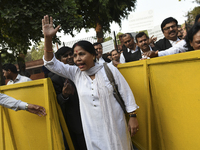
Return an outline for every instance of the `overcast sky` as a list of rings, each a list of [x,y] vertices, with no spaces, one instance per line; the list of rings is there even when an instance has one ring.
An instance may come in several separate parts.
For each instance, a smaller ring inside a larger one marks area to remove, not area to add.
[[[132,12],[130,13],[139,13],[148,10],[154,10],[154,25],[160,25],[163,20],[168,17],[173,17],[177,19],[179,24],[183,24],[186,19],[186,17],[184,17],[187,13],[187,12],[191,10],[195,7],[199,5],[195,4],[197,3],[193,3],[194,0],[180,0],[182,1],[176,0],[137,0],[137,2],[135,10]],[[62,36],[60,38],[61,42],[64,42],[71,41],[87,37],[94,36],[96,35],[96,33],[94,29],[90,29],[89,32],[86,33],[84,29],[78,34],[76,34],[76,36],[72,38],[70,35],[57,34],[58,36]],[[120,28],[116,23],[112,23],[111,26],[111,31],[115,31],[116,33],[120,32],[125,33],[129,31],[128,28],[128,19],[124,19],[122,22],[122,27]]]

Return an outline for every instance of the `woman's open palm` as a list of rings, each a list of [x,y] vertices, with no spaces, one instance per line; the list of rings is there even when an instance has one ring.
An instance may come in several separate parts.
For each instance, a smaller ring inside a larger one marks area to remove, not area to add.
[[[42,27],[43,33],[45,37],[50,37],[51,38],[56,35],[57,32],[60,27],[60,25],[58,26],[54,29],[53,24],[53,20],[51,16],[49,21],[49,18],[47,14],[46,17],[45,15],[43,20],[42,18]]]

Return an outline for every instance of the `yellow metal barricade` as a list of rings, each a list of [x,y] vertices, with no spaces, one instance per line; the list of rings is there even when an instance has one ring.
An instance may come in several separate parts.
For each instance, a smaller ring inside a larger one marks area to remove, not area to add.
[[[137,103],[140,107],[138,111],[139,131],[133,138],[134,145],[139,149],[144,150],[185,150],[189,149],[194,150],[200,150],[200,144],[199,140],[200,130],[200,116],[199,118],[200,110],[200,80],[199,76],[200,72],[200,51],[195,51],[178,54],[134,62],[119,65],[118,67],[120,71],[126,79],[130,86],[134,94]],[[26,102],[40,105],[46,108],[47,113],[47,117],[39,117],[25,111],[13,111],[0,106],[0,150],[37,150],[57,150],[64,149],[63,139],[60,127],[61,125],[65,133],[70,149],[74,149],[65,123],[59,107],[56,100],[56,96],[51,81],[48,79],[39,80],[0,87],[0,91],[3,93]]]
[[[56,96],[52,83],[50,79],[42,79],[38,80],[21,83],[10,85],[0,87],[0,92],[8,95],[15,98],[26,102],[43,106],[46,110],[47,115],[44,117],[38,117],[37,115],[24,111],[18,111],[16,112],[10,109],[0,106],[0,150],[64,150],[64,144],[61,129],[61,125],[65,134],[70,149],[74,150],[72,142],[60,108],[57,103]]]
[[[130,86],[134,94],[137,103],[140,107],[138,110],[139,131],[133,138],[134,143],[139,149],[144,150],[198,150],[200,149],[200,137],[199,139],[200,131],[200,116],[199,118],[200,110],[200,60],[200,51],[192,51],[194,52],[189,52],[156,58],[148,60],[143,60],[119,65],[118,67],[120,71],[126,79]]]

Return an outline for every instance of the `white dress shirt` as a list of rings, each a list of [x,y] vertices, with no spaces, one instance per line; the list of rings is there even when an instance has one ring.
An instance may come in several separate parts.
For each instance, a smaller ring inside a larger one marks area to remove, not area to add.
[[[25,110],[25,107],[27,103],[20,101],[22,100],[17,100],[11,97],[4,94],[0,93],[0,105],[4,106],[4,107],[12,109],[16,111],[19,110]]]
[[[107,131],[105,127],[105,122],[101,108],[101,104],[99,100],[98,86],[96,80],[92,80],[85,72],[80,70],[77,66],[71,66],[67,64],[64,64],[57,60],[54,55],[54,58],[50,61],[45,61],[44,56],[43,58],[45,67],[51,71],[63,77],[71,79],[76,85],[79,97],[79,103],[84,134],[86,142],[87,148],[90,150],[111,150]],[[113,114],[115,119],[117,120],[115,125],[118,130],[120,134],[120,140],[118,143],[120,148],[121,146],[125,149],[129,149],[126,147],[129,147],[127,143],[130,140],[127,140],[126,128],[125,119],[124,113],[121,107],[115,98],[113,94],[113,88],[108,79],[103,66],[99,71],[101,71],[105,80],[105,85],[109,90],[109,95],[113,98],[109,99],[112,104],[113,110],[114,110]],[[118,89],[125,103],[127,112],[132,112],[138,108],[131,90],[128,84],[117,68],[112,65],[108,63],[108,66],[112,72],[116,83],[118,85]]]
[[[96,59],[96,61],[97,63],[102,64],[105,62],[103,58],[101,56],[98,61],[98,59]]]
[[[25,76],[23,76],[19,74],[18,74],[15,80],[14,81],[12,80],[8,81],[7,85],[11,84],[24,82],[31,81],[33,81],[31,79]]]
[[[169,40],[169,41],[172,46],[176,45],[179,40],[180,42],[180,39],[178,37],[176,41]]]
[[[123,54],[123,51],[120,56],[120,63],[126,63],[125,58]],[[128,52],[132,51],[130,52],[133,53],[134,53],[138,51],[138,50],[137,46],[135,50],[131,50],[128,48],[127,49]]]
[[[159,57],[162,56],[170,55],[183,52],[185,52],[189,49],[186,47],[185,48],[186,42],[185,40],[182,40],[176,44],[172,47],[163,51],[159,51],[158,54]]]

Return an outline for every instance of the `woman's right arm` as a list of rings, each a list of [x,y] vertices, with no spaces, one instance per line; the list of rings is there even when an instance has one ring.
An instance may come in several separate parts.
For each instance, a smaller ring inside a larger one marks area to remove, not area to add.
[[[51,71],[61,76],[67,78],[71,78],[69,79],[73,80],[75,72],[77,71],[77,67],[73,66],[66,65],[59,61],[54,57],[52,46],[52,37],[56,35],[57,32],[60,27],[60,25],[58,26],[54,29],[53,24],[53,20],[51,16],[50,19],[48,15],[46,15],[42,20],[42,28],[44,36],[44,47],[45,45],[44,52],[44,66]]]
[[[60,27],[60,25],[58,26],[54,29],[53,24],[53,20],[51,16],[49,21],[49,17],[47,14],[42,20],[42,28],[44,36],[44,47],[45,45],[44,50],[44,58],[46,61],[50,61],[53,57],[52,41],[52,37],[56,35],[57,32]]]

